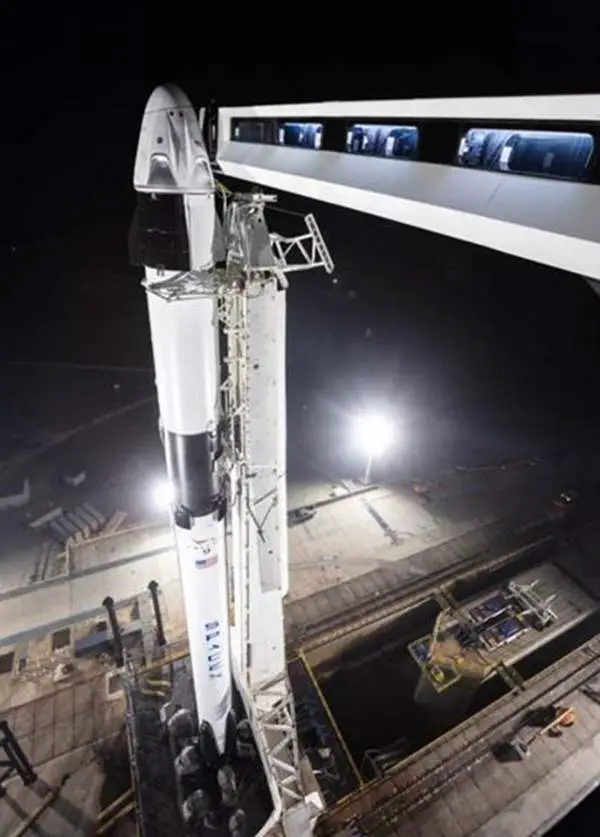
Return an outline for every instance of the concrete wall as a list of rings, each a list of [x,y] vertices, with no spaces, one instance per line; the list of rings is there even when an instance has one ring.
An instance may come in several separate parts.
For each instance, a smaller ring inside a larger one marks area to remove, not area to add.
[[[73,572],[88,570],[97,567],[105,566],[116,561],[120,561],[137,556],[156,554],[173,548],[173,536],[170,526],[165,524],[143,526],[97,537],[71,546],[70,552],[71,566]]]
[[[399,603],[398,608],[379,618],[375,617],[362,624],[349,626],[333,639],[308,650],[306,656],[312,668],[321,676],[336,669],[343,660],[343,656],[362,646],[366,649],[375,644],[375,636],[380,633],[382,644],[392,641],[390,637],[390,628],[397,630],[399,636],[406,635],[410,630],[410,626],[423,622],[432,626],[440,607],[433,598],[429,598],[418,605],[408,606]]]
[[[108,566],[98,566],[76,571],[69,577],[57,577],[0,595],[0,647],[38,637],[62,627],[95,617],[106,616],[102,604],[104,598],[110,594],[118,605],[131,601],[146,590],[149,582],[153,579],[159,583],[168,639],[178,638],[184,629],[184,620],[178,562],[174,551],[164,549],[151,554],[114,559]]]

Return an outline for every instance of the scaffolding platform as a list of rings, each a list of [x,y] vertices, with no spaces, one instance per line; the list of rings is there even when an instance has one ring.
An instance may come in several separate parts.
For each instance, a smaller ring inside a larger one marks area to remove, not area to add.
[[[141,837],[172,837],[176,834],[191,837],[206,831],[204,826],[186,827],[181,812],[182,802],[181,784],[176,781],[172,748],[160,719],[160,708],[167,700],[195,712],[190,659],[186,652],[181,651],[151,665],[136,667],[130,663],[124,681],[127,703],[126,718],[132,780],[137,802],[138,819]],[[235,759],[233,766],[237,782],[236,806],[245,811],[248,834],[256,834],[264,824],[272,810],[272,802],[261,760]],[[209,829],[213,837],[230,837],[227,818]],[[235,693],[235,707],[238,720],[244,717],[241,699]]]
[[[436,692],[441,693],[455,684],[461,679],[460,675],[450,667],[430,663],[431,633],[408,644],[408,651],[419,667],[422,674],[428,678]]]
[[[500,669],[504,671],[586,618],[597,609],[597,603],[582,589],[554,564],[547,563],[520,573],[503,586],[456,605],[456,609],[448,611],[443,626],[436,635],[436,648],[432,659],[431,650],[432,632],[408,644],[408,652],[437,693],[441,693],[458,682],[463,674],[484,681]],[[469,645],[467,637],[461,638],[466,628],[476,631],[480,639],[480,646]],[[552,614],[543,628],[539,623],[544,602],[551,600],[546,611]],[[460,659],[460,666],[442,664],[443,659],[453,660]]]

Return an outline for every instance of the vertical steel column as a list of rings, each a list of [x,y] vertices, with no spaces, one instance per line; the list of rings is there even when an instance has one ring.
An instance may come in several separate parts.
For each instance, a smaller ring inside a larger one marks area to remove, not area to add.
[[[153,579],[148,585],[153,607],[156,627],[156,638],[158,647],[161,648],[166,645],[166,641],[162,616],[158,595],[159,584]]]
[[[124,663],[123,645],[120,627],[117,619],[114,600],[111,596],[107,596],[103,601],[103,605],[107,611],[113,637],[113,643],[115,662],[118,668],[123,667]]]

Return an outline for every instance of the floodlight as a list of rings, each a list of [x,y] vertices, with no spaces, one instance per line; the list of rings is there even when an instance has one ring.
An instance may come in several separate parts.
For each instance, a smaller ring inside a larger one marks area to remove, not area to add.
[[[169,509],[175,498],[175,493],[171,483],[168,479],[164,478],[156,481],[152,487],[152,497],[155,504],[159,509],[164,510]]]

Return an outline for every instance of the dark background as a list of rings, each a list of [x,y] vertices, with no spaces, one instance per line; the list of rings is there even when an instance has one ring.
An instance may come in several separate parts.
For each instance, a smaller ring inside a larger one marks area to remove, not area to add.
[[[236,39],[239,28],[218,18],[193,19],[170,8],[155,16],[144,7],[60,8],[40,12],[20,6],[3,14],[2,43],[4,118],[0,243],[1,307],[0,358],[150,366],[149,341],[139,271],[128,267],[127,234],[134,203],[131,175],[141,114],[151,87],[168,79],[180,84],[197,106],[213,98],[224,105],[325,99],[598,91],[600,80],[597,22],[548,3],[525,10],[504,4],[501,11],[483,6],[449,11],[448,21],[418,23],[418,9],[399,15],[394,38],[386,45],[384,17],[366,19],[363,43],[350,38],[340,26],[333,37],[303,15],[282,38],[275,18],[268,35]],[[290,292],[289,323],[290,410],[309,408],[313,417],[366,404],[392,404],[415,434],[413,448],[436,447],[432,456],[488,458],[563,449],[575,441],[593,444],[600,407],[595,384],[599,360],[600,302],[583,280],[458,242],[329,206],[315,207],[337,265],[335,286],[322,274],[300,278]],[[302,210],[315,208],[297,198],[282,196],[282,206]],[[282,59],[304,56],[321,60],[289,63]],[[244,57],[256,54],[270,60],[257,64]],[[343,22],[355,36],[354,21],[347,15]]]

